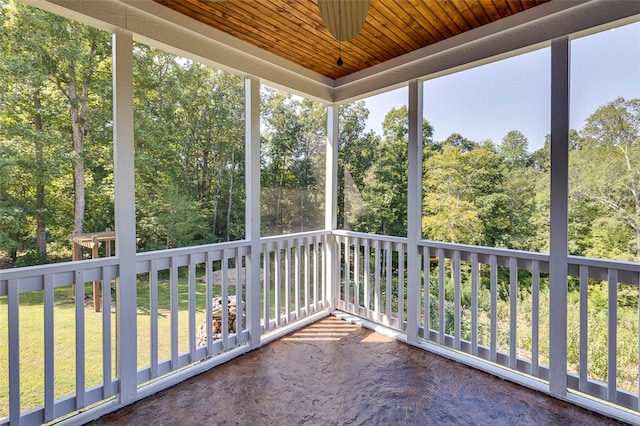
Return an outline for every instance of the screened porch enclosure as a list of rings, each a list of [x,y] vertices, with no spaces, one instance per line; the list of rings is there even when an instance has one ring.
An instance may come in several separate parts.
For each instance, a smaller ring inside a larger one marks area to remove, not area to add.
[[[461,36],[388,64],[332,80],[248,49],[242,53],[236,42],[166,11],[158,2],[114,1],[28,1],[35,6],[112,32],[113,90],[113,164],[116,248],[113,257],[0,271],[0,297],[6,301],[6,357],[8,361],[6,413],[0,413],[0,424],[87,423],[275,341],[291,333],[333,315],[344,317],[421,350],[447,358],[605,416],[633,424],[640,424],[640,353],[635,353],[635,368],[623,366],[620,338],[624,326],[636,330],[632,341],[640,349],[640,309],[633,325],[620,324],[618,294],[636,291],[640,282],[640,263],[571,256],[568,249],[570,92],[570,41],[573,34],[639,20],[640,3],[632,1],[549,2],[530,14]],[[550,194],[549,253],[544,253],[435,241],[422,238],[423,120],[424,80],[542,44],[550,49]],[[233,71],[244,78],[245,239],[236,241],[137,253],[134,142],[134,41],[140,41]],[[408,133],[407,160],[406,238],[338,229],[338,155],[340,134],[339,105],[401,85],[407,88]],[[326,104],[326,139],[322,230],[267,236],[261,232],[261,130],[260,91],[263,85],[281,88]],[[40,307],[42,365],[36,406],[26,405],[22,395],[31,366],[22,361],[31,342],[25,342],[21,330],[34,326],[22,308],[27,302]],[[587,321],[594,302],[589,296],[589,282],[602,282],[608,293],[598,328]],[[73,291],[73,323],[61,323],[56,313],[62,291]],[[101,312],[89,315],[84,299],[99,287]],[[568,284],[577,288],[579,312],[568,312]],[[571,341],[568,317],[579,316],[578,342]],[[606,374],[597,376],[590,369],[593,362],[606,363]],[[70,347],[74,360],[59,359],[60,345]],[[606,345],[593,349],[603,325],[607,333]],[[58,383],[70,380],[73,393],[60,392]],[[61,341],[59,332],[71,327],[73,340]],[[100,365],[98,375],[88,364]]]

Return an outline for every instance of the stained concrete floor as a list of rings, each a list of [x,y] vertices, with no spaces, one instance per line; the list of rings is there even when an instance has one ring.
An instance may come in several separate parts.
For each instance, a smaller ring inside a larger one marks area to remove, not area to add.
[[[95,421],[93,425],[428,425],[612,425],[620,423],[476,370],[332,317],[328,317],[288,336],[242,356],[189,380]]]

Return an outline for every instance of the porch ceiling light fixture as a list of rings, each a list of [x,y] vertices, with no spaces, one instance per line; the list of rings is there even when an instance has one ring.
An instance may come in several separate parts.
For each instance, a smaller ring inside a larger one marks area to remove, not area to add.
[[[370,0],[318,0],[320,12],[325,25],[333,36],[339,41],[348,41],[356,37],[362,27],[367,16]]]

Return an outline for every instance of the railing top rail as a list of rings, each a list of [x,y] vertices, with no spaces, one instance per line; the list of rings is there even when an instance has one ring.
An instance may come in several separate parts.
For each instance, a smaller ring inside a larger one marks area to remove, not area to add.
[[[501,257],[507,257],[543,261],[541,262],[549,261],[549,254],[545,253],[533,252],[509,249],[496,248],[464,244],[441,242],[430,240],[419,240],[418,245],[423,247],[440,248],[447,250],[452,250],[489,255],[495,255]],[[333,230],[334,235],[373,240],[377,240],[396,243],[407,243],[407,237],[388,236],[384,235],[363,233],[343,230]]]
[[[581,266],[580,265],[596,267],[601,268],[605,268],[623,270],[636,272],[640,272],[640,263],[636,262],[624,261],[601,259],[590,258],[578,256],[568,256],[568,264]]]
[[[464,244],[440,242],[429,240],[421,240],[417,243],[421,246],[426,246],[436,248],[441,248],[447,250],[453,250],[465,252],[489,255],[495,255],[499,257],[505,257],[534,260],[548,262],[550,257],[548,253],[542,253],[519,250],[489,247]]]
[[[217,243],[177,248],[147,252],[137,253],[136,256],[137,261],[144,261],[159,258],[167,258],[177,256],[181,256],[212,251],[216,251],[241,247],[248,247],[250,244],[248,240],[240,240],[236,241]]]
[[[406,237],[391,236],[387,235],[373,234],[359,232],[344,230],[333,230],[331,234],[338,236],[344,236],[348,237],[365,239],[374,240],[378,240],[386,242],[399,243],[404,243],[408,242]]]
[[[319,230],[315,231],[311,231],[296,233],[273,236],[263,237],[260,238],[261,244],[274,242],[287,240],[291,240],[303,237],[310,237],[317,236],[330,235],[332,232],[328,230]]]
[[[99,268],[106,266],[118,265],[120,262],[118,257],[114,256],[105,258],[92,259],[64,262],[32,266],[20,268],[8,269],[0,270],[0,282],[5,282],[11,279],[19,279],[52,274],[63,273],[79,270],[83,270]]]

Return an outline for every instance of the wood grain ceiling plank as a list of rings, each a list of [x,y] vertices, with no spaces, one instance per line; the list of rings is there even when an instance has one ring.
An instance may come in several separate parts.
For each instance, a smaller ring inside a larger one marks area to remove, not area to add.
[[[368,67],[393,58],[391,55],[380,57],[379,52],[387,53],[386,46],[380,43],[378,38],[368,39],[366,31],[362,31],[353,39],[349,41],[340,43],[331,35],[322,22],[317,4],[314,2],[307,1],[289,0],[290,14],[310,17],[313,22],[317,22],[316,29],[326,35],[326,40],[321,47],[334,54],[331,60],[326,63],[331,68],[335,68],[337,59],[339,55],[343,58],[344,63],[339,72],[343,73],[346,65],[353,66],[358,70]]]
[[[394,41],[395,37],[388,29],[385,16],[379,11],[379,7],[383,0],[375,0],[371,2],[367,17],[361,30],[357,37],[350,41],[354,46],[359,48],[378,61],[391,59],[397,55],[397,52],[404,52],[407,46],[399,50]]]
[[[415,8],[420,11],[424,18],[441,34],[442,40],[446,39],[455,35],[451,30],[446,24],[438,15],[436,12],[440,10],[439,6],[435,11],[434,8],[435,2],[418,2],[419,6]]]
[[[440,0],[435,3],[442,11],[439,16],[443,19],[448,18],[448,25],[451,30],[457,35],[463,32],[470,30],[471,28],[458,11],[456,5],[452,1],[448,0],[442,1]],[[434,9],[436,7],[434,4]]]
[[[446,29],[434,18],[430,19],[427,15],[430,14],[428,5],[423,0],[407,0],[407,6],[412,7],[415,15],[417,15],[419,20],[424,23],[423,26],[428,33],[437,41],[441,41],[445,39],[450,35],[445,34]]]
[[[345,75],[363,69],[371,63],[370,55],[360,49],[350,47],[350,42],[343,42],[342,47],[343,67],[338,67],[336,62],[340,53],[338,44],[325,27],[321,24],[321,31],[315,26],[295,15],[299,14],[303,17],[311,17],[316,15],[320,19],[319,12],[305,8],[305,4],[317,7],[316,3],[308,2],[292,1],[287,4],[289,10],[284,9],[281,4],[268,3],[272,8],[260,8],[255,4],[244,2],[237,6],[242,15],[253,19],[259,32],[265,31],[265,23],[258,24],[261,20],[269,22],[266,31],[272,31],[279,34],[283,32],[276,27],[278,21],[284,21],[291,23],[283,26],[285,37],[272,40],[271,52],[288,59],[295,51],[295,56],[301,59],[293,61],[324,75]],[[290,12],[294,6],[297,13]],[[369,43],[363,42],[362,45],[366,47]]]
[[[393,59],[394,53],[395,48],[390,48],[393,44],[393,40],[385,32],[381,31],[377,20],[370,14],[357,37],[350,41],[350,45],[367,53],[368,56],[381,60]]]
[[[485,25],[492,22],[490,16],[486,13],[485,9],[479,0],[466,0],[467,5],[480,25]]]
[[[290,39],[285,43],[275,34],[300,33],[285,27],[279,28],[277,22],[268,19],[257,20],[259,16],[254,14],[254,10],[248,10],[244,8],[245,2],[234,4],[232,9],[220,4],[213,5],[205,4],[180,1],[171,1],[171,7],[175,10],[214,27],[239,39],[250,43],[258,47],[310,69],[315,70],[315,63],[322,55],[310,48],[308,43],[296,37]],[[263,9],[255,9],[257,13],[265,17],[268,12]],[[208,15],[214,15],[218,18],[214,20],[209,19]],[[330,61],[330,56],[326,55],[325,60]],[[294,57],[291,52],[298,52]]]
[[[421,33],[416,30],[418,26],[415,20],[406,11],[405,4],[396,2],[385,2],[379,1],[376,5],[381,15],[386,17],[388,22],[387,27],[394,35],[394,39],[401,39],[406,42],[409,49],[408,51],[416,50],[429,44],[427,40],[423,38]]]
[[[328,63],[335,63],[335,58],[325,49],[318,49],[318,46],[323,46],[330,43],[330,35],[324,36],[314,27],[303,20],[296,17],[277,5],[275,9],[258,8],[252,11],[251,2],[238,2],[237,10],[246,16],[250,27],[257,27],[261,33],[272,34],[271,41],[273,45],[273,51],[283,58],[290,59],[298,55],[304,58],[305,63],[321,61]]]
[[[471,28],[477,28],[483,24],[478,20],[466,1],[464,0],[459,0],[457,3],[459,13],[463,16]]]
[[[240,1],[229,5],[228,18],[233,17],[233,24],[238,25],[238,29],[230,28],[240,34],[250,35],[258,39],[262,37],[267,38],[276,50],[292,53],[289,47],[294,47],[307,55],[318,55],[317,51],[308,46],[325,43],[328,39],[319,34],[317,30],[300,19],[283,19],[282,13],[277,9],[266,8],[257,3]],[[292,18],[292,14],[286,17]]]
[[[518,13],[524,10],[524,8],[521,2],[519,1],[511,1],[507,2],[507,4],[511,13],[511,14]]]
[[[371,46],[364,39],[359,43],[353,43],[358,37],[351,41],[339,43],[330,33],[323,23],[313,20],[299,23],[302,27],[321,35],[321,39],[315,47],[323,49],[332,59],[326,63],[331,65],[331,67],[336,66],[336,60],[341,53],[344,54],[343,59],[349,59],[348,63],[364,63],[369,62],[371,55],[364,49]],[[316,12],[312,7],[317,8],[317,4],[310,2],[301,2],[292,0],[288,2],[291,10],[285,11],[294,19],[305,21],[299,17],[311,16],[311,13],[319,14],[319,8]],[[301,37],[305,37],[305,33],[301,33]]]
[[[362,34],[367,40],[373,40],[380,45],[378,49],[374,50],[375,53],[390,59],[412,50],[406,41],[400,38],[396,38],[394,31],[381,21],[379,21],[374,17],[372,17],[372,25],[367,29],[363,29]]]
[[[407,13],[411,15],[416,23],[420,27],[419,30],[422,33],[423,39],[427,40],[427,45],[435,43],[444,39],[444,37],[424,16],[420,11],[416,5],[419,0],[414,0],[412,1],[407,1],[405,5]]]
[[[493,1],[494,0],[481,0],[480,3],[484,9],[485,13],[489,18],[490,22],[494,22],[500,19],[501,19],[500,13],[498,11]]]
[[[508,16],[510,16],[511,12],[507,4],[506,5],[507,1],[503,0],[493,0],[494,7],[500,17],[498,19],[504,18]]]
[[[369,13],[359,34],[351,41],[339,43],[327,30],[320,15],[317,0],[229,0],[222,2],[213,2],[205,0],[153,0],[158,3],[272,54],[289,60],[298,65],[326,76],[335,79],[387,61],[461,33],[546,2],[547,0],[371,0]],[[339,54],[345,62],[341,68],[336,63]]]

